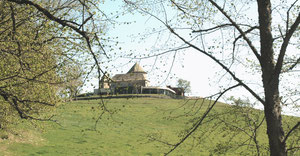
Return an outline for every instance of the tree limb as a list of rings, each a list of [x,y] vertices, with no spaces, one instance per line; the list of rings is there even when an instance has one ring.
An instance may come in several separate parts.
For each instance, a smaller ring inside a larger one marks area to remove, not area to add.
[[[100,67],[100,65],[96,55],[92,49],[92,48],[91,44],[90,39],[87,32],[79,29],[83,26],[81,26],[78,28],[73,25],[70,24],[64,20],[60,19],[56,17],[52,14],[46,9],[39,5],[29,0],[8,0],[9,2],[13,2],[19,4],[24,4],[32,6],[45,15],[48,19],[57,23],[58,23],[64,27],[66,27],[65,26],[70,28],[82,36],[86,41],[89,51],[91,54],[94,60],[96,65],[97,65],[97,70],[99,77],[101,73],[104,73]],[[102,50],[105,50],[102,48],[101,46]]]
[[[237,37],[235,39],[233,43],[233,53],[234,55],[236,44],[236,43],[239,39],[243,37],[242,33],[241,35],[240,35]],[[254,30],[260,28],[257,26],[253,26],[255,27],[252,27],[243,33],[245,33],[245,34],[249,33]]]
[[[300,125],[300,121],[298,121],[298,123],[288,132],[283,141],[283,143],[285,143],[292,132],[297,129]]]
[[[130,6],[131,5],[137,9],[138,9],[156,19],[164,25],[166,26],[168,30],[182,41],[189,46],[202,53],[207,56],[215,62],[220,66],[227,72],[232,76],[232,78],[240,84],[252,95],[259,101],[264,105],[265,103],[266,102],[247,85],[241,80],[226,66],[219,60],[217,58],[210,54],[206,51],[203,50],[186,40],[181,36],[177,33],[176,34],[175,30],[170,27],[170,25],[169,25],[162,20],[160,19],[156,16],[152,14],[148,11],[140,8],[133,3],[132,5],[130,2]],[[248,39],[242,31],[241,29],[241,33],[243,33],[245,37],[243,38],[248,40]],[[255,53],[258,51],[254,48],[256,47],[253,47],[255,52]],[[240,31],[240,28],[232,21],[239,29]],[[249,41],[249,45],[250,43],[251,45],[253,44]],[[258,57],[260,58],[260,57],[257,52]]]
[[[297,66],[298,63],[299,65],[300,61],[300,58],[298,58],[295,63],[293,63],[291,67],[288,69],[291,70]]]
[[[287,12],[287,16],[286,27],[286,33],[289,28],[289,19],[290,11],[298,1],[299,0],[295,0],[294,2],[290,7]]]
[[[229,26],[233,26],[233,24],[220,24],[222,25],[218,25],[216,26],[211,28],[198,30],[194,30],[192,31],[193,33],[204,32],[212,31],[217,29]]]
[[[231,18],[217,3],[212,0],[209,0],[212,4],[213,5],[228,19],[239,32],[243,37],[244,40],[246,41],[250,48],[253,52],[261,64],[261,57],[258,52],[257,50],[249,39],[246,35],[244,31],[237,25],[238,24],[234,22]]]
[[[166,153],[165,152],[165,156],[169,154],[173,151],[179,146],[189,137],[196,131],[206,117],[216,104],[221,97],[228,91],[241,85],[242,84],[238,84],[228,88],[222,92],[220,94],[214,102],[207,110],[202,116],[200,120],[195,124],[188,134],[184,137],[177,143],[175,144],[173,148]]]
[[[264,100],[257,95],[251,88],[244,83],[237,77],[236,77],[234,73],[222,63],[216,58],[207,52],[203,50],[202,50],[196,46],[191,43],[187,41],[181,36],[174,31],[168,24],[167,26],[164,22],[165,25],[169,30],[172,33],[180,39],[185,43],[191,47],[204,54],[210,58],[223,68],[223,69],[231,75],[235,81],[236,81],[240,84],[248,91],[259,101],[264,105]]]
[[[275,68],[275,76],[279,76],[279,75],[281,72],[282,67],[284,58],[286,51],[287,47],[289,44],[290,40],[292,36],[295,32],[299,26],[300,22],[300,14],[299,12],[298,16],[295,21],[291,27],[287,32],[285,37],[281,46],[280,53],[278,57],[277,62]]]
[[[39,5],[31,1],[27,0],[6,0],[12,2],[19,4],[26,4],[34,7],[39,11],[44,14],[47,18],[60,24],[63,26],[66,26],[70,28],[78,33],[84,37],[88,37],[87,36],[86,32],[82,31],[78,28],[70,24],[65,20],[60,19],[56,17],[52,14],[46,9]]]

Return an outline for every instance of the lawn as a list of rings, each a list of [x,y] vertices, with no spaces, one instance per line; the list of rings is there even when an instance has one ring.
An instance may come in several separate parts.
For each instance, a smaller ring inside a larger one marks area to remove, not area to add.
[[[168,145],[177,143],[192,125],[204,112],[211,102],[200,100],[183,100],[151,98],[131,98],[127,99],[104,99],[106,108],[109,112],[102,113],[101,100],[86,100],[63,103],[58,106],[56,110],[56,115],[53,119],[57,120],[57,123],[51,122],[46,122],[40,123],[35,127],[27,121],[21,123],[16,126],[15,135],[9,135],[9,139],[0,141],[0,150],[4,151],[1,155],[91,155],[140,155],[153,156],[162,155],[170,150],[172,146]],[[245,132],[251,132],[246,129],[248,121],[245,120],[244,115],[235,110],[240,110],[221,103],[218,103],[210,114],[196,132],[172,153],[169,155],[255,155],[256,150],[253,141],[251,141]],[[267,137],[265,133],[265,124],[257,131],[258,140],[262,154],[267,154]],[[262,112],[252,109],[248,109],[251,113],[251,118],[263,119]],[[284,117],[284,121],[292,125],[297,121],[297,118],[291,117]],[[246,131],[240,131],[242,127]],[[235,126],[239,125],[240,129]],[[101,118],[97,120],[101,114]]]

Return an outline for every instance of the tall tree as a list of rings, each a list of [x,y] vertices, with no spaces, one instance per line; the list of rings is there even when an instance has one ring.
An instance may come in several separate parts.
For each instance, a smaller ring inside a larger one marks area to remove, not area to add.
[[[204,1],[172,0],[159,3],[155,2],[133,1],[126,0],[125,3],[134,10],[141,12],[160,22],[163,28],[160,32],[167,29],[177,40],[178,47],[170,47],[169,51],[178,51],[184,49],[192,49],[197,51],[212,60],[225,71],[222,75],[223,85],[225,80],[229,87],[224,90],[217,99],[226,92],[233,89],[240,89],[244,90],[261,104],[264,108],[264,113],[266,121],[270,152],[272,156],[278,155],[285,156],[289,150],[285,147],[291,133],[300,126],[300,121],[290,129],[284,132],[282,124],[282,108],[286,105],[297,104],[300,95],[296,91],[300,84],[290,85],[291,81],[286,83],[284,80],[292,79],[299,76],[299,68],[300,58],[299,53],[300,13],[299,9],[300,5],[298,0],[290,1],[280,1],[280,2],[268,0],[246,1],[220,1],[208,0]],[[190,136],[201,124],[211,109],[209,109],[180,142],[175,145],[170,152],[174,150]],[[169,11],[170,6],[175,10]],[[272,19],[276,19],[273,23]]]
[[[10,110],[11,114],[18,114],[20,118],[43,120],[49,120],[39,118],[39,112],[52,106],[57,102],[57,86],[73,79],[66,79],[60,72],[70,63],[80,63],[93,60],[92,69],[96,67],[99,76],[102,71],[98,59],[106,55],[102,44],[106,27],[107,18],[98,7],[98,1],[74,0],[69,1],[61,0],[52,0],[48,1],[36,0],[4,0],[0,2],[0,89],[0,107],[4,110]],[[1,111],[0,117],[4,119],[10,115],[7,111]]]
[[[22,118],[38,119],[37,117],[31,116],[37,112],[42,111],[53,105],[57,99],[56,96],[55,86],[49,84],[55,83],[58,77],[55,70],[54,70],[57,65],[56,56],[59,52],[59,49],[56,54],[54,51],[55,47],[49,48],[53,46],[53,42],[43,43],[46,40],[41,40],[40,34],[41,36],[47,31],[54,30],[46,26],[42,30],[37,22],[43,23],[45,21],[36,21],[30,17],[37,14],[30,9],[17,7],[9,3],[1,1],[1,16],[2,14],[0,30],[1,31],[0,40],[1,38],[0,47],[0,55],[1,59],[0,66],[0,87],[1,107],[4,108],[5,114],[1,118],[5,121],[0,124],[5,124],[9,120],[4,120],[10,116],[15,116],[12,114],[17,114]]]

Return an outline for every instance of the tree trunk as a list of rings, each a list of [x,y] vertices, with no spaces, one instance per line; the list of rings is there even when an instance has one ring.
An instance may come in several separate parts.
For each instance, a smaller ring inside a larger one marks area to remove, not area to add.
[[[281,112],[280,99],[278,90],[278,86],[274,85],[273,87],[271,82],[268,87],[266,85],[265,92],[265,104],[264,109],[267,125],[267,132],[269,140],[270,151],[270,155],[273,156],[285,156],[287,155],[286,150],[286,146],[284,142],[283,143],[284,137],[284,132],[282,126]]]
[[[260,38],[261,48],[261,57],[260,61],[262,70],[262,76],[264,88],[265,96],[264,110],[267,124],[267,132],[269,141],[270,151],[271,156],[287,156],[286,150],[286,146],[284,141],[284,132],[282,126],[281,111],[279,89],[279,74],[275,74],[275,68],[276,64],[274,60],[273,40],[271,26],[272,19],[271,12],[272,12],[271,8],[271,4],[270,0],[257,0],[258,5],[259,19]]]

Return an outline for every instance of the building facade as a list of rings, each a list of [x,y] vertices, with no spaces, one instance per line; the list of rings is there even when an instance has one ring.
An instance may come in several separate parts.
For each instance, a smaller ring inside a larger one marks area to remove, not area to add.
[[[112,81],[110,85],[111,89],[114,94],[141,94],[142,92],[141,88],[149,86],[149,81],[147,78],[147,74],[138,63],[135,63],[129,71],[125,74],[116,74],[116,75],[112,77]]]

